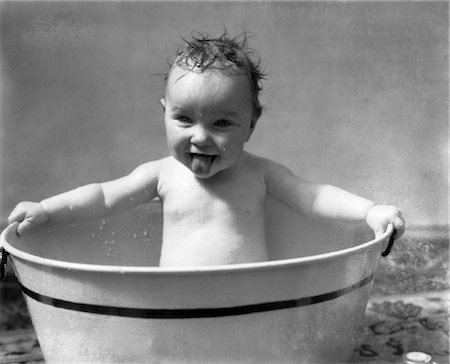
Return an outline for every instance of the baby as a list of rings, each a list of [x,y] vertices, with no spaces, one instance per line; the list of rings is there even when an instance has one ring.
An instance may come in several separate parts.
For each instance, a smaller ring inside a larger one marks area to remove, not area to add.
[[[163,239],[160,266],[199,266],[263,261],[268,259],[265,231],[265,206],[268,195],[296,211],[313,217],[352,221],[366,221],[377,237],[383,234],[389,224],[393,225],[397,238],[404,232],[405,221],[397,207],[380,205],[330,185],[311,183],[293,174],[286,166],[244,151],[244,145],[251,136],[262,110],[258,97],[261,88],[259,84],[264,75],[247,47],[245,35],[241,40],[224,35],[214,39],[204,36],[198,36],[181,46],[167,75],[165,95],[161,101],[170,156],[163,159],[149,162],[139,166],[127,176],[108,182],[91,184],[51,197],[40,202],[20,202],[10,214],[9,222],[19,222],[16,233],[21,234],[32,227],[50,220],[63,222],[109,215],[149,202],[156,197],[160,198],[164,215]]]

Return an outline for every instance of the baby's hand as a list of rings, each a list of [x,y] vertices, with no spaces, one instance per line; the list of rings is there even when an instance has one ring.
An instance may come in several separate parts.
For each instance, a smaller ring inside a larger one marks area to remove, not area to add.
[[[394,229],[393,236],[394,239],[398,239],[404,232],[405,228],[405,220],[401,213],[399,209],[393,206],[385,205],[374,205],[369,211],[366,218],[366,221],[369,226],[374,232],[376,237],[381,236],[386,230],[389,224],[392,224]]]
[[[13,210],[8,218],[8,223],[19,222],[17,229],[17,234],[19,235],[28,230],[34,227],[46,222],[48,219],[48,215],[45,209],[40,203],[24,201],[19,203]]]

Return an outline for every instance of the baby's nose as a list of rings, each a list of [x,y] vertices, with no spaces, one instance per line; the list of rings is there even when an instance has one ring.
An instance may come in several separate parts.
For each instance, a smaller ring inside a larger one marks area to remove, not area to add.
[[[193,133],[191,137],[191,143],[197,145],[207,145],[211,144],[211,138],[207,129],[200,125],[198,125],[193,128]]]

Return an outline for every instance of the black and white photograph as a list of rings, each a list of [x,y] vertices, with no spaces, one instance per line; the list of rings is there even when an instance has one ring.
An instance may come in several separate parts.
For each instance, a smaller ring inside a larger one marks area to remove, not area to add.
[[[118,363],[205,364],[448,364],[450,291],[448,199],[449,117],[449,1],[130,1],[8,1],[0,1],[0,364]]]

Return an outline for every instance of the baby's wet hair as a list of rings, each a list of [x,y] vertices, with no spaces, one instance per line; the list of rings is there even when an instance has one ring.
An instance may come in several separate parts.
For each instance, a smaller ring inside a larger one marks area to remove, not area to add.
[[[262,106],[259,100],[259,94],[262,89],[261,81],[266,75],[261,68],[261,60],[255,56],[254,51],[247,46],[248,36],[245,32],[238,36],[233,38],[225,31],[223,34],[215,38],[203,33],[193,33],[191,41],[183,38],[184,43],[178,48],[174,60],[170,66],[176,66],[190,71],[199,73],[209,70],[217,70],[232,75],[243,74],[247,76],[250,84],[254,116],[255,120],[258,119],[262,112]]]

